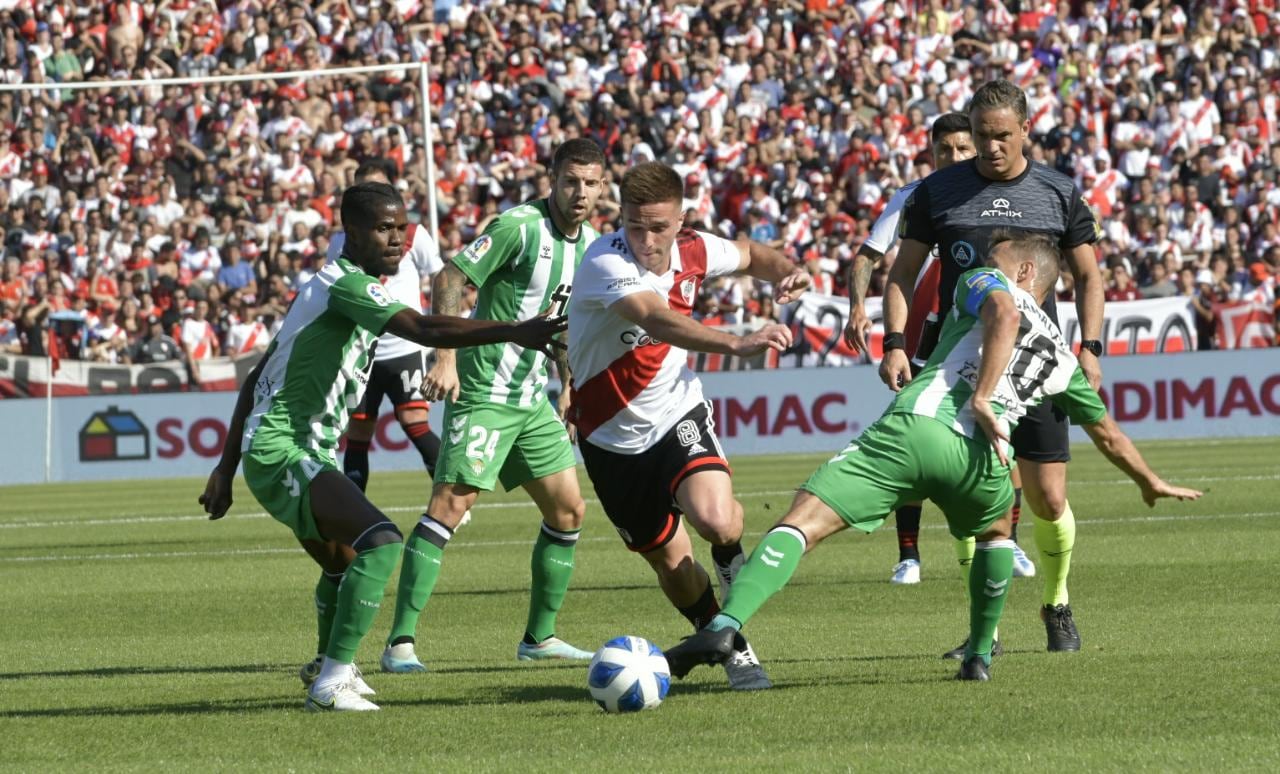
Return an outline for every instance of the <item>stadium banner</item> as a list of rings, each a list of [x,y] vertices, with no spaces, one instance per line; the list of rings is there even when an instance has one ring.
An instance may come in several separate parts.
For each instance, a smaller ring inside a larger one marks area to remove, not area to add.
[[[197,377],[193,385],[183,361],[167,361],[143,365],[117,364],[61,359],[53,376],[53,393],[55,397],[92,395],[141,394],[195,390],[208,392],[236,389],[238,384],[253,368],[261,354],[255,353],[236,358],[218,357],[199,362]],[[49,364],[46,358],[0,354],[0,398],[30,397],[45,398],[49,379]]]
[[[53,479],[57,481],[206,477],[219,458],[236,392],[82,396],[54,399]],[[1174,354],[1159,358],[1104,358],[1104,397],[1124,429],[1139,440],[1275,435],[1280,424],[1280,358],[1261,358],[1247,350]],[[835,452],[880,415],[892,396],[879,380],[875,367],[810,369],[800,380],[792,369],[703,374],[705,393],[714,410],[717,432],[728,455]],[[43,481],[44,404],[27,401],[0,401],[0,423],[10,440],[0,458],[0,485]],[[421,470],[421,459],[385,406],[377,422],[370,461],[373,470]],[[442,405],[431,405],[431,425],[441,427]],[[1077,430],[1075,440],[1085,441],[1083,433]]]
[[[1271,346],[1275,338],[1275,329],[1276,317],[1275,310],[1262,299],[1255,299],[1221,303],[1215,303],[1213,307],[1217,335],[1216,344],[1219,349],[1233,349],[1262,348]]]
[[[866,315],[874,323],[868,339],[871,354],[856,355],[845,343],[842,335],[848,319],[848,299],[841,297],[809,293],[782,311],[782,322],[792,327],[795,340],[794,347],[778,357],[779,367],[843,366],[858,363],[879,362],[882,356],[882,298],[868,298],[865,303]],[[1107,354],[1114,355],[1169,353],[1196,351],[1196,338],[1193,314],[1187,298],[1171,298],[1109,303],[1105,305],[1102,336]],[[1057,306],[1059,320],[1067,340],[1078,344],[1080,336],[1074,303],[1059,302]]]

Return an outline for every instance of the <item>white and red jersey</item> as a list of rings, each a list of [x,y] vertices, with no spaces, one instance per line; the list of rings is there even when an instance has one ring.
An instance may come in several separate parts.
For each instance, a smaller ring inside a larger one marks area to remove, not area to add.
[[[288,168],[277,166],[271,170],[271,182],[295,186],[305,186],[312,187],[315,183],[314,176],[308,167],[300,162]]]
[[[193,360],[205,360],[210,359],[216,355],[217,343],[217,337],[213,327],[207,320],[197,319],[191,315],[184,318],[181,324],[181,341],[184,346],[189,349]]]
[[[1181,102],[1178,109],[1179,115],[1190,123],[1189,129],[1194,139],[1201,145],[1206,145],[1211,142],[1215,134],[1214,127],[1220,123],[1220,114],[1216,105],[1211,99],[1202,96],[1199,100],[1188,99]]]
[[[394,300],[421,312],[423,308],[422,285],[443,268],[443,263],[436,243],[429,233],[428,229],[418,224],[409,224],[402,250],[402,258],[396,273],[379,278]],[[385,360],[413,353],[424,349],[415,343],[386,332],[379,337],[375,353],[375,360]],[[339,232],[332,235],[328,245],[327,262],[333,263],[341,256],[345,242],[345,232]]]
[[[727,239],[684,228],[673,243],[669,271],[659,276],[639,265],[622,233],[605,234],[589,246],[575,275],[574,288],[569,307],[568,353],[573,377],[571,416],[582,439],[603,449],[622,454],[639,454],[654,445],[688,412],[704,401],[701,383],[688,366],[688,350],[658,340],[611,309],[615,303],[635,293],[656,293],[677,313],[690,316],[704,281],[738,271],[741,261],[738,247]]]
[[[1058,125],[1059,101],[1052,91],[1046,91],[1044,96],[1028,95],[1028,105],[1032,134],[1046,135]]]
[[[1225,145],[1223,154],[1216,165],[1219,169],[1224,168],[1231,169],[1240,180],[1245,177],[1248,167],[1253,163],[1254,153],[1247,143],[1237,137]]]
[[[1126,176],[1114,168],[1110,168],[1097,175],[1093,188],[1102,192],[1108,202],[1113,209],[1120,200],[1122,192],[1129,187],[1130,183]]]
[[[1116,123],[1112,132],[1114,143],[1129,143],[1132,147],[1120,152],[1119,170],[1128,177],[1141,177],[1145,175],[1152,155],[1152,150],[1155,140],[1155,133],[1145,121],[1131,121]]]
[[[256,319],[243,322],[237,321],[230,326],[227,333],[225,354],[232,356],[248,354],[260,349],[265,349],[269,342],[270,334],[264,325]]]
[[[210,245],[202,249],[191,248],[184,251],[181,256],[181,266],[190,271],[192,275],[202,280],[211,281],[215,279],[216,275],[222,264],[218,249]]]
[[[936,247],[927,257],[917,276],[913,296],[904,330],[907,354],[913,361],[923,364],[923,359],[916,360],[915,354],[921,339],[926,321],[936,321],[939,307],[939,288],[941,265],[938,261]],[[876,221],[863,245],[882,255],[887,254],[895,245],[899,237],[898,228],[902,210],[922,180],[918,179],[898,189],[892,197]]]

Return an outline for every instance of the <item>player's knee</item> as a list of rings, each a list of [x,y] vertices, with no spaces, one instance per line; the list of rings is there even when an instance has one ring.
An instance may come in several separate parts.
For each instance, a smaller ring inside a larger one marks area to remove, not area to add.
[[[689,521],[701,537],[714,545],[728,545],[740,540],[742,532],[743,514],[741,505],[735,500],[731,499],[727,502],[716,502],[697,509],[689,514]]]
[[[353,416],[350,420],[348,425],[346,434],[349,441],[354,441],[368,443],[372,438],[374,433],[376,422],[371,418],[362,418],[358,419]]]
[[[427,425],[429,418],[428,410],[420,407],[396,407],[396,416],[398,421],[401,425],[406,427],[416,425]]]
[[[1067,508],[1066,490],[1053,487],[1039,493],[1033,498],[1027,498],[1024,489],[1024,499],[1031,499],[1031,507],[1036,516],[1051,521],[1056,520]]]
[[[388,520],[372,526],[363,533],[353,542],[352,547],[358,552],[363,552],[375,549],[386,545],[399,543],[403,542],[403,535],[395,524]]]
[[[452,485],[442,484],[435,487],[426,512],[435,520],[452,529],[457,527],[466,512],[474,503],[476,496],[476,492],[459,492]]]
[[[557,502],[554,511],[549,514],[544,514],[544,522],[551,528],[562,531],[569,531],[581,529],[585,514],[585,502],[580,498],[573,502]]]

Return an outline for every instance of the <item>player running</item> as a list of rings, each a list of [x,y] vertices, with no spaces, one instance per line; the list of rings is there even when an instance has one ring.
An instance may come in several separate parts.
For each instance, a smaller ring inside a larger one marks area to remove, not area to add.
[[[872,322],[866,315],[864,301],[872,270],[897,241],[900,218],[903,207],[921,181],[917,180],[900,188],[891,199],[856,255],[849,269],[850,315],[844,334],[846,341],[855,352],[867,352],[866,336]],[[937,294],[941,268],[934,250],[928,257],[916,280],[913,292],[921,298],[934,298],[934,304],[919,303],[912,306],[904,330],[904,350],[911,361],[913,374],[923,367],[925,360],[916,354],[926,324],[937,325]],[[935,166],[938,171],[976,156],[968,116],[962,113],[950,113],[937,118],[931,129],[931,147]],[[921,569],[918,539],[922,503],[908,503],[894,513],[900,557],[892,570],[890,581],[895,584],[910,585],[920,582]],[[1017,544],[1017,529],[1020,518],[1022,488],[1015,468],[1014,474],[1014,500],[1011,539],[1014,544],[1014,577],[1032,577],[1036,567]],[[956,553],[962,568],[967,568],[973,557],[973,540],[956,542]],[[951,652],[957,656],[963,651],[958,649]]]
[[[831,535],[849,527],[868,532],[877,529],[895,506],[907,500],[929,498],[939,505],[955,538],[975,537],[977,550],[969,574],[970,634],[957,680],[988,680],[994,637],[1012,576],[1013,552],[1009,535],[1013,494],[1009,474],[1009,437],[1028,411],[1046,398],[1083,427],[1102,454],[1138,484],[1149,507],[1159,498],[1197,499],[1202,493],[1169,485],[1152,472],[1128,437],[1113,422],[1051,317],[1040,307],[1057,280],[1059,251],[1055,239],[1038,234],[997,232],[988,235],[989,268],[967,271],[959,279],[936,347],[922,372],[899,392],[880,419],[814,473],[802,486],[786,516],[765,535],[734,583],[723,611],[710,624],[666,653],[672,674],[682,676],[699,663],[720,663],[730,657],[735,634],[769,598],[785,587],[804,553]]]
[[[445,430],[429,506],[405,545],[392,628],[380,665],[385,672],[426,671],[414,650],[417,623],[439,576],[443,552],[455,529],[483,491],[492,491],[499,482],[507,491],[522,485],[542,513],[542,523],[531,559],[532,581],[526,631],[516,653],[518,660],[590,659],[592,655],[556,637],[556,618],[570,582],[585,507],[578,484],[570,432],[562,421],[569,397],[563,393],[556,410],[546,400],[547,358],[539,351],[503,343],[454,353],[440,348],[423,388],[428,400],[446,399]],[[563,314],[582,255],[598,233],[588,223],[604,184],[605,155],[592,140],[575,138],[558,147],[552,161],[553,195],[510,209],[491,222],[482,235],[444,267],[433,285],[433,311],[447,315],[461,314],[461,291],[468,280],[480,289],[474,317],[487,320],[515,320],[551,306],[554,314]],[[556,360],[563,382],[568,383],[568,366],[562,353]]]
[[[571,416],[577,428],[586,469],[604,510],[629,549],[642,555],[654,570],[667,599],[697,628],[709,622],[719,609],[708,574],[696,560],[681,514],[710,545],[724,596],[742,562],[743,511],[733,494],[729,469],[698,379],[687,366],[688,350],[750,356],[770,348],[781,351],[792,343],[789,328],[773,323],[742,337],[704,326],[690,318],[692,308],[705,281],[740,272],[773,283],[778,303],[794,302],[809,285],[809,276],[777,251],[756,242],[734,242],[682,227],[683,185],[679,174],[667,166],[653,161],[633,166],[621,180],[622,231],[596,240],[584,258],[570,305],[569,356],[574,374]],[[772,686],[747,642],[739,636],[725,665],[731,686],[739,690],[763,689]]]
[[[1051,235],[1057,242],[1075,279],[1079,325],[1083,335],[1080,365],[1091,386],[1099,387],[1103,290],[1093,246],[1101,232],[1079,190],[1067,176],[1023,156],[1029,130],[1026,95],[1009,81],[998,80],[981,85],[969,103],[969,115],[978,157],[930,175],[914,191],[904,210],[901,247],[890,273],[884,299],[885,354],[880,369],[881,378],[895,391],[913,378],[903,335],[917,273],[935,244],[942,267],[939,289],[940,315],[949,313],[956,281],[961,273],[984,262],[992,232],[1002,227]],[[1035,514],[1034,531],[1044,583],[1041,612],[1050,651],[1077,651],[1081,646],[1068,598],[1066,585],[1075,535],[1075,520],[1066,497],[1066,464],[1070,457],[1066,415],[1047,402],[1032,409],[1020,425],[1014,442],[1026,498]],[[937,337],[937,325],[926,331],[920,352],[927,357]],[[1055,299],[1051,293],[1045,299],[1045,312],[1056,321]],[[932,305],[933,297],[919,300]]]
[[[506,341],[551,352],[554,335],[564,327],[562,319],[537,319],[514,324],[424,315],[392,299],[377,277],[394,272],[401,261],[408,224],[402,199],[393,186],[362,182],[344,191],[340,213],[347,235],[343,256],[335,263],[327,264],[299,293],[267,351],[241,387],[221,458],[199,500],[213,520],[224,516],[232,504],[232,481],[243,454],[245,484],[272,517],[290,527],[304,548],[325,571],[315,590],[320,615],[319,650],[325,654],[304,706],[312,710],[377,710],[361,693],[372,693],[352,664],[360,642],[370,628],[400,552],[401,533],[336,466],[335,452],[351,407],[358,403],[372,367],[371,349],[377,336],[388,332],[426,346],[460,347]]]
[[[367,489],[369,474],[369,449],[376,427],[378,412],[384,396],[390,399],[397,419],[406,436],[418,451],[429,474],[434,475],[440,440],[428,425],[429,406],[420,389],[429,351],[410,341],[391,334],[379,336],[374,352],[374,364],[364,396],[359,406],[352,410],[346,434],[346,446],[343,458],[343,471],[363,491]],[[427,229],[418,224],[409,224],[402,248],[404,252],[397,270],[381,279],[391,298],[418,311],[422,311],[422,287],[443,268],[437,245]],[[361,163],[354,176],[355,182],[377,182],[392,184],[393,166],[383,158]],[[339,261],[345,244],[345,231],[332,234],[327,253],[327,263]]]

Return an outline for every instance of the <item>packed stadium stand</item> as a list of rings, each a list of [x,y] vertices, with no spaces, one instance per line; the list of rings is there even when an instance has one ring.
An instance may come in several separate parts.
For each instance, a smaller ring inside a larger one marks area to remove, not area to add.
[[[997,0],[777,0],[540,2],[184,0],[155,2],[0,0],[0,82],[50,84],[46,90],[0,92],[0,353],[46,355],[52,343],[62,358],[137,363],[240,355],[262,350],[293,295],[323,262],[342,190],[360,163],[381,157],[393,165],[414,219],[429,221],[417,72],[78,90],[56,88],[59,82],[196,77],[428,60],[440,246],[447,257],[464,247],[498,211],[547,193],[550,153],[564,139],[588,135],[605,147],[613,183],[594,220],[608,231],[617,213],[617,182],[629,164],[654,158],[675,166],[686,179],[688,220],[702,229],[773,243],[807,266],[818,290],[840,296],[847,264],[895,189],[931,171],[927,128],[942,113],[963,109],[978,84],[1007,77],[1028,92],[1033,159],[1073,176],[1103,227],[1097,257],[1107,276],[1109,302],[1185,296],[1198,322],[1200,348],[1214,347],[1216,308],[1238,301],[1273,310],[1280,257],[1280,11],[1275,0],[1239,2],[1001,2]],[[707,323],[750,323],[776,315],[767,294],[749,284],[708,287],[697,309]],[[1066,272],[1059,295],[1072,297]]]

